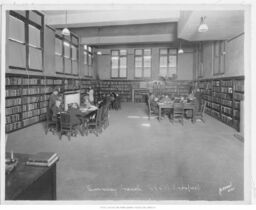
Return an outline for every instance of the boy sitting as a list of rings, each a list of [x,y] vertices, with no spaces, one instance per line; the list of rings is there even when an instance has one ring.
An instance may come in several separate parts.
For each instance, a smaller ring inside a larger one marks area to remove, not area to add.
[[[69,108],[67,112],[70,116],[70,122],[72,127],[78,129],[82,136],[84,136],[84,134],[82,130],[83,123],[81,118],[78,116],[83,114],[82,113],[81,111],[80,111],[77,103],[73,103],[70,108]]]

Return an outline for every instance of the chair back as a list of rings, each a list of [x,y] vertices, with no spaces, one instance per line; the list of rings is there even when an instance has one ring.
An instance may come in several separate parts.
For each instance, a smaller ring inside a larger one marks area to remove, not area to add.
[[[178,103],[174,103],[173,106],[173,113],[176,114],[184,114],[184,104],[180,102]]]
[[[103,106],[102,108],[102,106],[98,108],[96,114],[96,123],[99,123],[102,117]]]
[[[61,113],[60,116],[60,127],[61,131],[64,130],[71,130],[72,125],[71,124],[70,118],[70,114],[66,113]]]

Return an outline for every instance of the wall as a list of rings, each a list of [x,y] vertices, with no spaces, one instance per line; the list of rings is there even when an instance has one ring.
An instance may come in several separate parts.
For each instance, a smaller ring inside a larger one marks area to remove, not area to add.
[[[214,78],[219,77],[243,76],[245,74],[244,71],[244,34],[242,34],[238,36],[228,41],[227,41],[226,45],[225,66],[225,73],[221,75],[215,76],[217,75],[213,75],[213,44],[212,42],[208,42],[204,44],[203,45],[203,55],[204,71],[204,75],[202,79]]]
[[[97,69],[99,76],[100,79],[111,79],[111,54],[110,56],[111,49],[122,49],[126,48],[128,50],[127,71],[127,79],[129,80],[133,80],[134,78],[134,50],[137,46],[134,46],[131,48],[120,46],[113,46],[106,49],[99,49],[102,53],[102,55],[98,57]],[[193,55],[193,50],[191,49],[185,49],[184,48],[185,52],[184,54],[179,54],[178,57],[177,76],[177,80],[193,80],[193,68],[194,64]],[[152,80],[159,79],[159,63],[160,59],[159,56],[159,52],[161,47],[151,46],[150,48],[152,49],[151,78]],[[136,48],[146,48],[150,46],[142,46],[140,45]],[[169,46],[164,46],[167,47]]]

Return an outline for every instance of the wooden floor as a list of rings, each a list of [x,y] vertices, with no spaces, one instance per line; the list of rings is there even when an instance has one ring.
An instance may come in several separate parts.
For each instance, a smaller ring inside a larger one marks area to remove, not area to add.
[[[61,141],[55,136],[50,133],[46,136],[43,130],[43,124],[38,124],[8,135],[7,151],[13,150],[20,153],[35,153],[41,151],[48,151],[57,152],[60,157],[57,169],[57,199],[64,200],[212,200],[220,201],[225,200],[243,200],[243,173],[244,149],[243,144],[234,137],[235,130],[206,115],[206,123],[198,122],[196,124],[186,121],[183,126],[179,124],[171,124],[168,119],[163,119],[160,123],[156,118],[149,121],[145,113],[145,104],[134,104],[128,103],[123,105],[121,111],[110,111],[110,125],[98,138],[94,135],[72,137],[70,142],[64,135]]]

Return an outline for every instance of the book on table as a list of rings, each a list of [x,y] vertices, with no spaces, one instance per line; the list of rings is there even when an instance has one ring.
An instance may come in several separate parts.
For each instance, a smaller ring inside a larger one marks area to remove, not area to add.
[[[46,152],[40,152],[34,155],[31,155],[26,163],[26,165],[37,166],[44,166],[49,167],[56,162],[59,158],[56,153]]]

